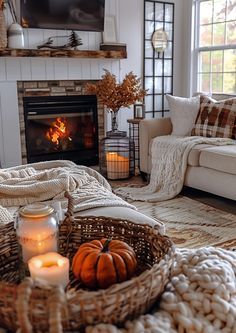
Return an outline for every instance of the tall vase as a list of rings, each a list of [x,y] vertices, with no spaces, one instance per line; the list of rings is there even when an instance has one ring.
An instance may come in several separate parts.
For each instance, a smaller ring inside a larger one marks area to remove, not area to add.
[[[120,136],[125,137],[127,133],[125,132],[127,131],[120,131],[118,130],[118,126],[117,117],[118,111],[114,112],[115,111],[111,111],[111,131],[108,131],[107,134],[108,137]]]
[[[6,48],[7,46],[7,31],[5,17],[2,9],[0,7],[0,48]]]
[[[117,112],[112,111],[111,120],[111,126],[112,132],[116,132],[118,129],[117,116]]]

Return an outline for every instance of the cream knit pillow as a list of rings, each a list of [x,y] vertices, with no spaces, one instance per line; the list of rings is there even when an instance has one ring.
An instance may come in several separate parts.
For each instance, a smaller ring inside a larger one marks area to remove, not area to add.
[[[183,136],[191,135],[191,131],[194,126],[197,115],[199,110],[200,102],[200,96],[193,97],[189,98],[177,97],[167,94],[166,97],[169,105],[171,122],[172,122],[172,135]]]

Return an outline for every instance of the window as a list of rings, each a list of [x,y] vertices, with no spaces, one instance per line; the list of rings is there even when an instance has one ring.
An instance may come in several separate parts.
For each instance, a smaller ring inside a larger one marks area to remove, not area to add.
[[[223,93],[230,94],[236,93],[236,0],[195,0],[195,25],[196,29],[195,34],[194,71],[195,71],[194,76],[197,83],[195,86],[196,90],[203,92]]]
[[[172,94],[173,90],[173,60],[174,26],[174,3],[162,2],[154,0],[144,0],[144,65],[143,69],[144,73],[144,88],[148,90],[147,95],[145,98],[145,118],[153,118],[164,117],[169,111],[168,104],[165,95],[168,94]],[[164,52],[159,52],[155,51],[152,42],[152,38],[155,31],[161,31],[165,33],[167,37],[167,47]]]

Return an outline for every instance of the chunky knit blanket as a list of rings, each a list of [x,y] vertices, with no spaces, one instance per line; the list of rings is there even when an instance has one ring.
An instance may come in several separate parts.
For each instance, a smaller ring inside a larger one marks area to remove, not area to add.
[[[167,200],[172,198],[179,194],[183,187],[189,152],[195,146],[199,144],[224,145],[236,143],[233,140],[225,138],[208,138],[196,136],[188,137],[179,137],[170,135],[168,136],[163,136],[157,137],[153,140],[151,152],[152,154],[152,167],[151,171],[150,182],[146,187],[138,188],[122,187],[115,190],[115,193],[129,199],[143,201],[154,202]]]
[[[0,170],[0,207],[21,206],[35,202],[51,200],[62,202],[62,208],[67,208],[67,201],[64,196],[66,190],[73,195],[75,201],[74,212],[97,207],[114,206],[124,206],[136,209],[135,207],[127,203],[112,193],[111,187],[105,179],[99,173],[94,170],[84,166],[78,166],[72,162],[68,161],[52,161],[50,162],[43,162],[26,165],[10,168]],[[2,215],[6,213],[1,210]]]
[[[86,333],[178,333],[236,333],[236,253],[218,248],[209,247],[194,250],[184,249],[179,249],[173,265],[169,282],[161,298],[158,308],[154,309],[152,313],[141,316],[135,320],[126,322],[122,330],[112,325],[101,324],[87,328]]]

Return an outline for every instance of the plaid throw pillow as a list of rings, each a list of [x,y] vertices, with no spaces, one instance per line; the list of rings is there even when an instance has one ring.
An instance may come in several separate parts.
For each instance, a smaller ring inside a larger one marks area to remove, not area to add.
[[[195,125],[191,133],[192,136],[217,137],[229,138],[236,139],[236,98],[232,98],[227,100],[217,101],[205,96],[200,96],[200,108],[196,120]]]

